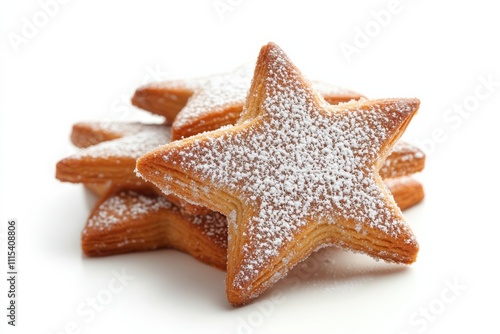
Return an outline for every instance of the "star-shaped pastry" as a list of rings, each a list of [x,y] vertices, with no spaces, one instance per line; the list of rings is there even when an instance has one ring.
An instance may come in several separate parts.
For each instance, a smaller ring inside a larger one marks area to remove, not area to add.
[[[256,66],[251,88],[240,120],[237,125],[198,135],[155,149],[138,160],[137,169],[141,176],[154,183],[166,193],[174,193],[190,202],[205,206],[228,216],[228,256],[226,290],[229,302],[236,306],[248,303],[281,278],[295,265],[320,248],[333,245],[368,254],[375,258],[398,263],[410,264],[416,260],[418,245],[415,237],[378,173],[391,148],[404,131],[419,106],[417,99],[394,99],[354,101],[338,105],[330,105],[316,92],[279,47],[271,43],[262,48]]]
[[[233,125],[239,119],[251,82],[253,71],[253,66],[246,64],[228,73],[204,78],[187,80],[174,80],[150,84],[137,89],[132,99],[132,104],[143,109],[165,116],[167,122],[172,123],[172,139],[176,140],[188,137],[206,131],[214,130],[226,125]],[[335,104],[361,98],[360,94],[332,85],[316,81],[312,83],[328,102]]]
[[[172,203],[165,198],[147,189],[112,189],[100,198],[92,212],[82,232],[82,249],[87,256],[102,256],[151,250],[162,248],[173,248],[189,254],[203,262],[221,269],[225,269],[226,265],[227,233],[227,222],[225,217],[218,213],[214,212],[193,216],[184,214]]]

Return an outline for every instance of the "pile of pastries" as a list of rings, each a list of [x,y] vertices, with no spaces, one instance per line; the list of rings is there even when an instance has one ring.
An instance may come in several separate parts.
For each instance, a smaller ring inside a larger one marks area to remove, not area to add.
[[[236,306],[248,303],[285,276],[290,269],[320,248],[333,246],[366,254],[374,258],[396,263],[411,264],[416,260],[419,244],[400,211],[419,203],[424,197],[423,187],[412,175],[423,170],[426,156],[417,147],[399,140],[420,105],[418,99],[368,99],[358,93],[326,83],[308,80],[276,44],[270,43],[262,48],[255,64],[242,66],[229,73],[198,79],[174,80],[146,85],[137,89],[132,99],[135,106],[164,117],[164,123],[85,122],[73,125],[71,141],[80,150],[56,163],[56,177],[62,181],[82,184],[97,195],[98,199],[82,232],[82,250],[88,256],[101,256],[166,248],[173,248],[189,254],[200,261],[226,271],[226,294],[229,302]]]

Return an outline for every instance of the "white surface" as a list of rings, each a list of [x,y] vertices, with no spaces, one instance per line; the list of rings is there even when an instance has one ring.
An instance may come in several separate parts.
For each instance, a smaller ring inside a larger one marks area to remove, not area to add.
[[[464,6],[455,2],[401,1],[399,12],[348,63],[340,48],[342,42],[352,43],[358,28],[363,29],[374,20],[371,12],[388,8],[389,1],[338,2],[310,1],[295,6],[288,1],[219,1],[234,6],[220,19],[211,0],[194,2],[122,1],[72,1],[62,6],[35,35],[15,53],[7,34],[21,32],[24,17],[30,19],[41,10],[39,2],[33,1],[2,2],[0,6],[1,41],[0,50],[0,219],[2,235],[1,268],[6,267],[5,232],[8,218],[19,219],[19,271],[18,328],[8,328],[8,333],[65,333],[113,333],[277,333],[281,332],[396,333],[482,332],[498,327],[497,310],[493,306],[500,296],[494,269],[498,262],[498,167],[500,79],[498,32],[500,28],[497,11],[489,1],[476,1]],[[147,116],[126,104],[136,86],[155,79],[204,75],[228,70],[256,57],[261,46],[270,41],[278,43],[307,76],[343,85],[373,97],[420,97],[421,109],[407,131],[407,140],[421,144],[435,133],[445,137],[429,152],[426,169],[421,177],[427,193],[425,202],[405,213],[422,246],[417,263],[406,269],[375,262],[366,256],[329,251],[330,264],[315,257],[255,303],[236,310],[227,305],[224,293],[224,274],[173,250],[91,259],[82,257],[79,243],[80,231],[95,199],[77,185],[59,183],[54,177],[55,162],[72,151],[68,136],[73,123],[83,120],[128,120]],[[446,113],[457,104],[472,102],[482,76],[498,83],[468,114]],[[108,284],[118,290],[95,317],[90,316],[87,298],[110,296]],[[112,273],[123,271],[134,277],[121,290]],[[5,278],[1,278],[1,307],[6,303]],[[459,284],[460,290],[449,290],[449,284]],[[3,310],[1,328],[7,328]]]

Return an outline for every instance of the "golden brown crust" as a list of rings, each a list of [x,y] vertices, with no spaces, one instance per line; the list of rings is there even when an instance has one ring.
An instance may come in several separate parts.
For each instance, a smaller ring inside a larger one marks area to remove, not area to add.
[[[394,199],[400,208],[402,210],[406,210],[419,203],[424,199],[425,195],[423,185],[415,179],[411,177],[407,176],[400,177],[387,179],[383,180],[385,184],[394,197]]]
[[[89,123],[77,123],[73,125],[71,136],[71,141],[75,146],[80,148],[84,148],[98,144],[102,142],[117,139],[122,137],[122,134],[104,129],[105,128],[96,129]]]
[[[69,157],[59,161],[56,165],[56,178],[61,181],[65,182],[80,183],[105,183],[110,180],[115,183],[120,184],[127,184],[137,182],[146,183],[137,179],[133,172],[135,168],[136,159],[124,157],[111,160],[109,158],[91,157]]]
[[[137,89],[131,101],[133,105],[140,108],[165,117],[167,124],[172,124],[178,114],[186,104],[189,98],[193,93],[191,89],[176,87],[171,87],[167,88],[156,85],[147,85]]]
[[[232,106],[224,110],[205,114],[186,122],[181,125],[173,125],[172,130],[172,140],[178,140],[184,138],[190,137],[203,132],[215,130],[227,125],[232,125],[237,122],[241,114],[243,103]]]
[[[146,189],[139,190],[117,189],[112,188],[96,204],[82,233],[82,250],[88,256],[102,256],[132,252],[151,250],[162,248],[173,248],[189,254],[201,261],[218,268],[224,269],[226,265],[226,253],[227,227],[225,218],[219,214],[211,213],[194,217],[182,214],[180,210],[172,203]]]

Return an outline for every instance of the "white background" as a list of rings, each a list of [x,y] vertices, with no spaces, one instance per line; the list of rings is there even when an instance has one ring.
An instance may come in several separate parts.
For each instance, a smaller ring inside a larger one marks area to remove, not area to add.
[[[45,23],[42,5],[35,0],[2,2],[0,6],[0,178],[1,268],[6,266],[6,223],[9,218],[19,219],[19,272],[18,327],[8,329],[9,333],[232,333],[326,332],[347,333],[410,333],[495,332],[498,328],[498,276],[494,268],[498,265],[499,201],[498,159],[500,108],[500,61],[498,12],[491,1],[401,1],[395,12],[380,25],[373,14],[389,8],[390,1],[304,1],[297,5],[289,1],[240,0],[168,1],[73,1],[50,8],[52,16]],[[143,83],[161,79],[207,75],[227,71],[257,57],[260,47],[269,41],[277,42],[308,77],[342,85],[372,97],[420,97],[422,107],[407,131],[406,139],[427,149],[428,155],[426,169],[419,177],[426,187],[426,201],[405,213],[420,242],[421,249],[417,263],[408,268],[386,265],[361,255],[332,251],[310,261],[254,304],[238,309],[230,308],[224,297],[224,273],[194,261],[189,256],[170,250],[93,259],[82,257],[79,242],[80,232],[95,199],[78,185],[60,183],[54,178],[55,162],[73,151],[68,138],[72,123],[85,120],[124,120],[148,117],[127,103],[134,89]],[[103,295],[118,271],[134,277],[93,317],[76,309],[89,310],[88,299]],[[6,328],[6,270],[2,269],[0,328]],[[42,26],[16,46],[12,39],[20,40],[28,20]],[[357,52],[346,58],[340,45],[357,44]],[[218,12],[214,4],[227,4],[225,13]],[[371,36],[362,41],[359,31],[367,29]],[[490,80],[494,85],[486,86],[480,80]]]

